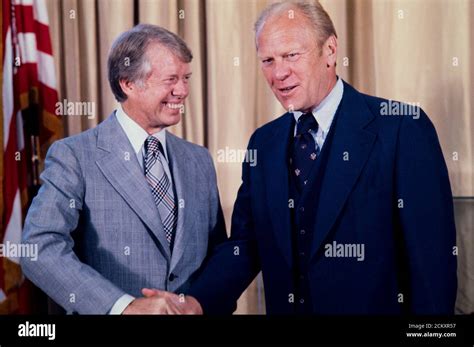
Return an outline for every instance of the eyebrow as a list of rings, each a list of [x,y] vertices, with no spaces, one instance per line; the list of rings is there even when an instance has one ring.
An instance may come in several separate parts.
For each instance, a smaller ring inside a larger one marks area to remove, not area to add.
[[[178,74],[168,74],[170,75],[165,75],[164,78],[177,78],[179,77]],[[190,72],[186,74],[183,76],[187,77],[192,75],[192,72]]]
[[[305,53],[301,51],[303,50],[299,48],[293,48],[295,49],[291,49],[282,53],[280,53],[276,56],[283,56],[294,53],[301,53],[299,54]],[[273,59],[273,57],[271,56],[258,56],[258,59],[263,60],[269,59]]]

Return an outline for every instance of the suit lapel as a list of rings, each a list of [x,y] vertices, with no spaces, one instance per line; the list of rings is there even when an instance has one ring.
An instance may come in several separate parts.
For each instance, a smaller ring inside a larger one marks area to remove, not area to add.
[[[168,132],[167,135],[167,147],[171,163],[171,169],[173,177],[173,183],[175,187],[176,200],[178,205],[178,218],[175,238],[171,260],[170,269],[171,273],[174,270],[182,257],[188,242],[191,238],[196,236],[196,232],[193,228],[194,223],[193,212],[196,208],[196,189],[194,186],[198,181],[197,176],[198,168],[198,164],[192,155],[188,155],[182,143],[184,141]]]
[[[328,162],[324,173],[319,201],[311,255],[315,255],[340,214],[347,199],[368,158],[377,135],[364,128],[375,117],[367,106],[360,93],[344,82],[344,94],[341,103],[338,118],[332,131],[335,131],[328,158]]]
[[[164,255],[165,255],[169,261],[171,254],[168,242],[165,236],[160,217],[149,186],[137,160],[136,155],[126,135],[117,120],[115,114],[111,114],[98,128],[98,139],[97,146],[102,155],[96,162],[105,177],[130,207],[148,227],[152,234],[152,236]]]
[[[290,267],[292,263],[292,249],[290,212],[289,191],[288,160],[287,150],[290,136],[294,127],[294,119],[292,114],[288,113],[283,116],[280,124],[266,143],[266,148],[261,151],[266,154],[263,158],[264,182],[266,182],[266,191],[267,205],[270,211],[273,228],[277,242],[282,251]]]

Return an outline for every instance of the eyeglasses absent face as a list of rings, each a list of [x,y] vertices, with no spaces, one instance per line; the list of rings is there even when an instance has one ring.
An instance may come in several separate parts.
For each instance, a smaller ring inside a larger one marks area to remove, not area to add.
[[[190,64],[184,62],[175,54],[160,44],[151,44],[147,51],[148,60],[150,64],[150,70],[144,80],[136,82],[134,85],[127,89],[129,103],[133,103],[134,114],[138,116],[141,122],[148,129],[164,128],[178,123],[184,110],[184,102],[189,93],[189,80],[191,76]]]
[[[268,19],[258,34],[257,41],[257,51],[263,73],[274,94],[285,109],[306,111],[311,109],[319,103],[325,95],[325,91],[328,83],[327,59],[318,46],[316,34],[307,19],[299,17],[290,18],[284,15]]]

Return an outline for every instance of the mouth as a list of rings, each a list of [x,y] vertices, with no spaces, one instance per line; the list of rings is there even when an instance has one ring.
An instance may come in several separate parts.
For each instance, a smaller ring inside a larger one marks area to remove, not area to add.
[[[296,85],[292,86],[290,86],[282,88],[278,88],[279,93],[282,95],[286,96],[292,93],[292,91],[298,86]]]
[[[161,103],[166,106],[168,108],[174,110],[178,110],[185,106],[181,103],[177,103],[167,102],[165,101]]]

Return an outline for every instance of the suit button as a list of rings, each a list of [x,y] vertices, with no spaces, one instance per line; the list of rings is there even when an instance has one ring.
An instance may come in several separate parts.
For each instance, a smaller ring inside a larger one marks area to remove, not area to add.
[[[305,235],[305,230],[300,230],[300,234],[303,235]]]
[[[303,257],[305,256],[305,253],[304,252],[300,252],[300,256]]]
[[[300,275],[300,280],[304,280],[305,278],[305,276],[304,275]]]
[[[175,278],[176,278],[178,277],[174,274],[172,272],[169,276],[169,278],[168,278],[171,283]]]
[[[304,299],[302,298],[299,300],[300,304],[304,304]]]

